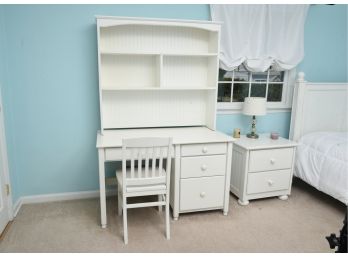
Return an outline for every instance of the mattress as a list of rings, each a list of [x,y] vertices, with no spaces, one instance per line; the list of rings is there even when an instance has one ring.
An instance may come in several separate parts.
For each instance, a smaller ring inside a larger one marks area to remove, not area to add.
[[[339,200],[347,205],[348,203],[348,132],[315,132],[304,135],[299,141],[299,145],[297,149],[294,175],[300,178],[317,189]]]

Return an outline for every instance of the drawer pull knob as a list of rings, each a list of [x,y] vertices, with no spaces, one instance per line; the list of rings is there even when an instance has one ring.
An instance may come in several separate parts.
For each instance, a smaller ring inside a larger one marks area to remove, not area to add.
[[[207,170],[207,165],[203,164],[201,167],[202,172],[203,171]]]
[[[208,151],[207,147],[203,147],[202,150],[203,153],[207,153]]]
[[[273,158],[271,158],[270,161],[271,164],[273,164],[277,161]]]
[[[206,194],[205,192],[201,192],[200,195],[201,198],[203,198],[207,195]]]
[[[271,180],[268,180],[269,187],[270,186],[271,186],[275,183]]]

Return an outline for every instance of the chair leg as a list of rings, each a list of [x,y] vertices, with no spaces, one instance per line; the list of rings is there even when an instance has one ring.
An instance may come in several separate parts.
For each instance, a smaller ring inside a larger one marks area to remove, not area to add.
[[[122,214],[122,203],[123,205],[122,200],[122,194],[120,190],[118,190],[118,215],[121,216]]]
[[[128,236],[127,219],[127,214],[126,201],[126,197],[123,196],[123,220],[124,236],[124,243],[127,244],[128,244]]]
[[[158,201],[162,201],[162,195],[158,195]],[[162,206],[158,206],[158,211],[161,212],[162,212]]]
[[[166,204],[165,210],[166,214],[165,212],[166,218],[166,237],[168,241],[170,238],[170,220],[169,213],[170,215],[169,202],[168,195],[165,196]]]

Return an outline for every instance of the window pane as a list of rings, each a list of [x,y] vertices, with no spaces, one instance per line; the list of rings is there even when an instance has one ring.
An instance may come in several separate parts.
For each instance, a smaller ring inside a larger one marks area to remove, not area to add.
[[[233,72],[234,71],[226,71],[222,69],[219,69],[219,81],[230,81],[232,80]]]
[[[255,82],[253,81],[258,82],[262,82],[266,83],[267,81],[267,72],[253,72],[252,75],[252,81]]]
[[[273,82],[283,82],[284,80],[284,72],[278,71],[270,71],[269,77],[269,81],[270,83]]]
[[[267,101],[272,102],[280,102],[282,99],[282,93],[283,85],[281,84],[269,84],[268,87],[268,92]]]
[[[249,85],[249,84],[234,83],[233,88],[233,102],[244,102],[244,98],[247,97],[248,97]]]
[[[231,102],[231,83],[219,83],[218,90],[218,102]]]
[[[266,84],[252,84],[251,87],[251,92],[250,96],[253,97],[266,97]]]
[[[245,81],[245,82],[249,81],[250,77],[250,72],[246,71],[241,71],[235,70],[234,77],[234,81]]]

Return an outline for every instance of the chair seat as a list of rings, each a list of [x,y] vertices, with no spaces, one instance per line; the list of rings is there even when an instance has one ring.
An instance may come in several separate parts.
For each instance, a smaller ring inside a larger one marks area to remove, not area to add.
[[[130,176],[130,169],[126,169],[127,181],[127,185],[126,192],[130,193],[133,192],[144,192],[148,191],[165,190],[166,188],[166,173],[164,169],[162,169],[162,176],[152,177],[145,178],[145,173],[144,169],[141,173],[141,178],[136,177],[131,179]],[[116,177],[118,185],[122,188],[123,188],[123,181],[122,170],[117,170],[116,173]],[[158,168],[155,174],[159,174]],[[137,170],[134,175],[137,176]]]

